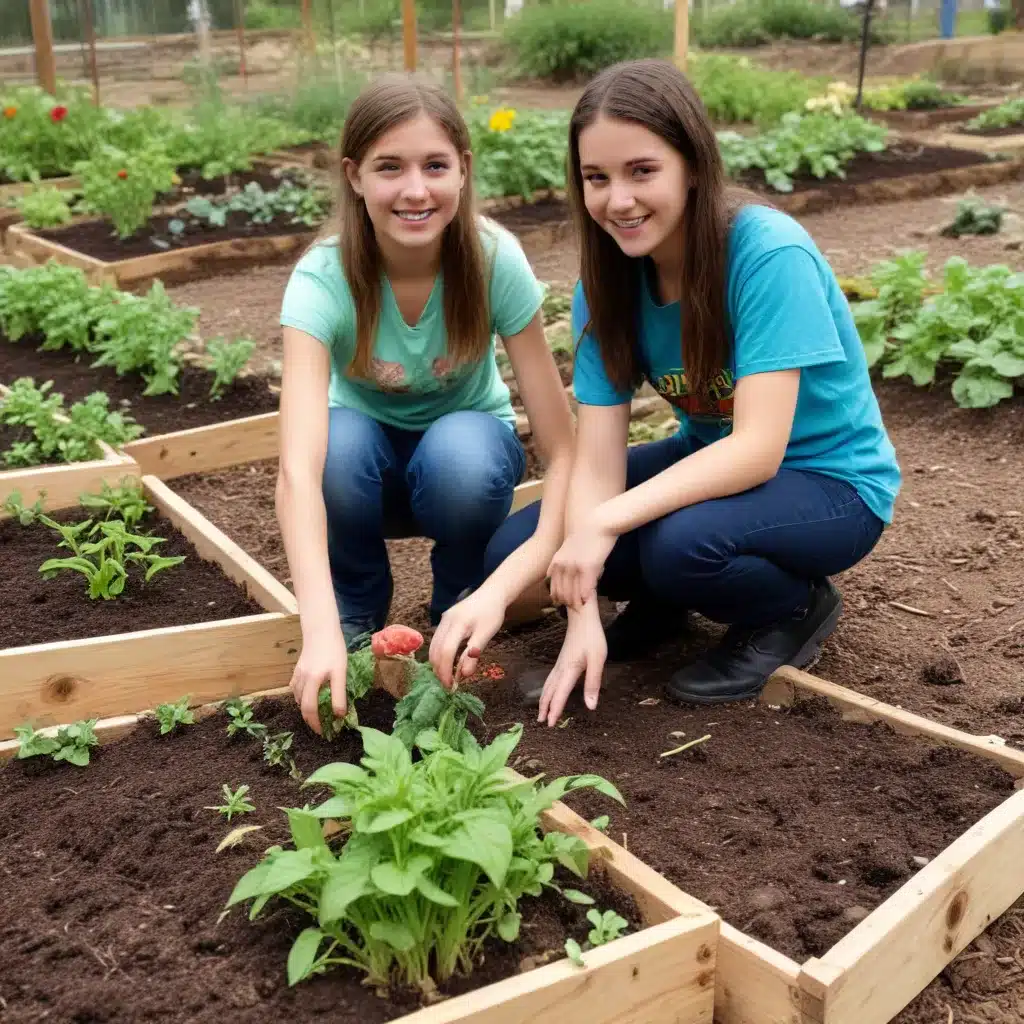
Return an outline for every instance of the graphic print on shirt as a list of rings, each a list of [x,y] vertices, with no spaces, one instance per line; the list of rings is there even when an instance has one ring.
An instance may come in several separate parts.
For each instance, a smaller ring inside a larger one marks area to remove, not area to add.
[[[382,391],[393,393],[405,393],[411,390],[406,380],[405,368],[402,363],[385,361],[373,356],[371,364],[371,370],[374,381]]]
[[[680,368],[651,378],[650,382],[657,392],[675,408],[681,411],[694,424],[714,426],[727,432],[731,429],[733,418],[734,377],[731,370],[723,370],[713,376],[704,395],[691,394],[685,372]]]

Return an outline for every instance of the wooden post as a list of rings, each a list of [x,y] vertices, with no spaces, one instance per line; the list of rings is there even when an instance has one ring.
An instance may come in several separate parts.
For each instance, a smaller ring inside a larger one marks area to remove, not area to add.
[[[238,38],[240,62],[240,73],[243,80],[244,88],[248,88],[246,57],[245,28],[244,19],[244,0],[234,0],[234,13]]]
[[[101,103],[94,21],[94,16],[92,0],[82,0],[82,9],[81,13],[89,49],[89,58],[90,70],[94,91],[94,102],[97,107]]]
[[[453,85],[456,102],[461,103],[463,99],[463,90],[461,70],[460,36],[461,8],[460,0],[452,0],[452,14],[453,48],[452,58],[453,64]]]
[[[402,22],[403,34],[404,66],[406,71],[415,71],[417,62],[417,45],[415,0],[402,0]]]
[[[685,72],[687,68],[689,29],[689,0],[675,0],[674,39],[674,55],[677,66]]]
[[[35,53],[37,78],[41,87],[52,95],[56,95],[56,74],[51,23],[48,0],[30,0],[30,14]]]
[[[313,25],[311,0],[302,0],[301,10],[302,18],[303,32],[305,36],[305,43],[307,52],[311,54],[315,54],[315,37]]]

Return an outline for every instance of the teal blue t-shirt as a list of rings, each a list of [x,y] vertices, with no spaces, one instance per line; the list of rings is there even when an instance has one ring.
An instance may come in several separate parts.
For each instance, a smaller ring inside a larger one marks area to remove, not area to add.
[[[877,517],[890,524],[901,478],[895,452],[885,429],[870,379],[864,351],[847,301],[831,268],[805,229],[785,213],[750,204],[736,215],[728,240],[727,309],[733,337],[731,366],[723,368],[705,395],[690,395],[681,361],[681,304],[658,305],[642,272],[639,337],[646,380],[674,407],[682,431],[708,444],[731,431],[734,382],[750,374],[799,368],[801,376],[794,423],[782,466],[822,473],[850,482]],[[584,332],[589,316],[581,284],[576,284],[572,312],[574,338],[581,338],[575,359],[574,390],[578,402],[589,405],[615,405],[630,401],[632,393],[617,390],[607,378],[596,340]]]
[[[325,344],[331,356],[330,406],[356,409],[381,422],[409,431],[425,431],[438,418],[453,411],[472,410],[494,415],[515,430],[516,416],[494,354],[495,335],[508,339],[526,328],[542,304],[543,292],[516,237],[495,222],[480,217],[479,228],[489,282],[490,344],[480,361],[455,367],[449,359],[443,303],[444,277],[439,273],[418,322],[410,325],[403,318],[386,274],[381,277],[381,308],[368,379],[356,378],[347,372],[355,352],[356,318],[354,301],[343,272],[336,238],[316,243],[300,258],[292,273],[283,298],[280,323],[303,331]]]

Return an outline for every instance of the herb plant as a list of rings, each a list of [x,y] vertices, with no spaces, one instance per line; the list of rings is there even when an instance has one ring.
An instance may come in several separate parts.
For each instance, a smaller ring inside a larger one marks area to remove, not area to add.
[[[54,228],[71,223],[72,213],[69,201],[69,193],[51,186],[40,186],[18,198],[15,205],[27,226],[34,229]]]
[[[1024,133],[1024,96],[1006,100],[998,106],[981,113],[967,122],[965,126],[967,130],[981,132],[1006,128],[1019,125]]]
[[[445,689],[427,663],[417,663],[408,692],[397,704],[393,734],[410,751],[415,746],[430,750],[448,747],[459,749],[467,733],[466,724],[470,715],[481,718],[485,707],[479,697],[463,689]]]
[[[593,948],[615,940],[623,934],[628,927],[628,922],[614,911],[610,910],[602,912],[597,909],[591,909],[587,914],[587,919],[592,925],[587,938],[588,948]],[[585,965],[582,957],[583,949],[577,940],[570,938],[565,942],[565,948],[568,958],[581,967]]]
[[[160,735],[165,735],[171,732],[178,726],[195,724],[196,719],[194,713],[189,706],[187,694],[175,702],[169,702],[161,704],[155,707],[153,713],[160,726]]]
[[[99,494],[83,494],[78,500],[81,506],[98,514],[102,513],[103,519],[120,518],[129,528],[138,524],[154,508],[146,502],[141,483],[126,477],[119,486],[114,487],[106,482],[102,482]]]
[[[243,732],[250,737],[262,739],[267,734],[267,727],[255,720],[252,703],[239,697],[234,697],[225,702],[225,711],[230,720],[226,730],[229,737]]]
[[[475,188],[482,198],[487,198],[519,195],[528,199],[538,190],[564,188],[566,184],[566,159],[568,140],[568,112],[496,111],[488,114],[486,108],[478,107],[470,112],[468,119],[474,157],[473,171]]]
[[[561,778],[544,785],[511,774],[506,765],[522,734],[519,725],[482,748],[466,733],[460,750],[442,746],[415,763],[401,739],[361,726],[364,752],[360,767],[349,763],[327,764],[304,783],[328,787],[334,794],[313,810],[287,809],[294,849],[272,847],[261,862],[240,878],[226,906],[254,900],[249,917],[256,917],[273,897],[284,898],[316,921],[299,934],[288,957],[288,980],[292,985],[335,964],[347,964],[365,972],[368,984],[400,983],[428,990],[458,971],[469,972],[484,941],[493,936],[512,943],[520,928],[519,901],[526,895],[539,896],[545,887],[558,888],[552,877],[559,863],[580,878],[587,874],[590,853],[581,839],[555,831],[542,835],[538,816],[568,791],[590,786],[621,802],[621,796],[612,785],[594,774]],[[348,838],[337,854],[326,842],[320,821],[327,818],[339,821]]]
[[[66,761],[81,767],[88,765],[90,758],[90,749],[99,744],[94,729],[97,719],[81,720],[81,721],[59,728],[55,737],[49,737],[29,726],[15,727],[14,732],[19,741],[18,759],[38,756],[52,756],[54,761]]]
[[[345,717],[339,718],[334,717],[330,686],[326,685],[322,687],[318,695],[318,712],[322,735],[329,742],[334,740],[347,728],[356,728],[359,723],[356,702],[362,699],[373,687],[375,676],[375,657],[371,648],[368,644],[349,654],[346,681],[347,711]]]
[[[242,784],[233,792],[228,784],[222,784],[222,792],[225,803],[219,806],[208,806],[204,809],[214,810],[225,816],[229,823],[234,815],[248,813],[255,810],[255,805],[248,799],[248,795],[250,787],[246,784]]]
[[[209,340],[206,345],[206,351],[210,358],[210,368],[214,375],[209,394],[215,400],[220,399],[234,381],[249,359],[255,347],[255,341],[246,337],[236,339],[230,342],[219,336]]]
[[[28,526],[34,523],[42,513],[45,496],[45,491],[41,492],[34,503],[30,506],[24,505],[20,491],[12,491],[4,501],[2,505],[3,510],[10,516],[17,519],[22,526]]]
[[[981,197],[971,193],[959,201],[953,221],[942,229],[942,236],[957,238],[967,234],[990,235],[998,233],[1001,227],[1005,208],[994,204],[989,204]]]

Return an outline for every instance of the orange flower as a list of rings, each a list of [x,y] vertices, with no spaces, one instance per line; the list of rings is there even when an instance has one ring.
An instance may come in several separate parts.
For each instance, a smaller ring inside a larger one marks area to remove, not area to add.
[[[17,114],[17,107],[12,105],[4,107],[3,111],[3,115],[5,119],[10,120],[14,118]]]
[[[117,177],[122,180],[124,180],[128,177],[128,173],[126,169],[120,169],[117,173]]]

